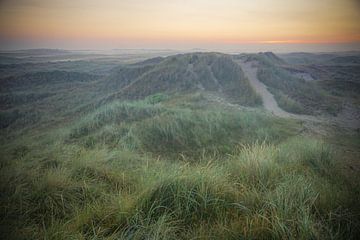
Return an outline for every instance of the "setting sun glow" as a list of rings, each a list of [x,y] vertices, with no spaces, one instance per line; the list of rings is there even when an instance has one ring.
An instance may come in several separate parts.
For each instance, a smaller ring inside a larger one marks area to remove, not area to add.
[[[66,48],[133,47],[160,47],[183,48],[202,46],[218,46],[244,44],[316,44],[356,43],[360,42],[360,4],[355,0],[321,0],[317,1],[309,0],[253,0],[249,1],[229,0],[174,0],[170,1],[160,0],[79,0],[75,1],[61,0],[2,0],[0,4],[0,37],[1,45],[12,47],[17,46],[30,47],[36,44],[50,46],[54,45]]]

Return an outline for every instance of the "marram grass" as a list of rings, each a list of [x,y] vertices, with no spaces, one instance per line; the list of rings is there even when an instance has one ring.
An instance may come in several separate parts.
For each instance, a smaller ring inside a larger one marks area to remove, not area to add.
[[[294,136],[299,127],[296,122],[287,121],[252,112],[219,111],[211,109],[193,110],[156,102],[114,103],[87,115],[74,126],[65,126],[62,134],[57,130],[35,136],[28,136],[1,147],[0,193],[2,219],[0,223],[2,239],[356,239],[359,233],[359,210],[356,206],[360,191],[350,189],[339,168],[339,155],[328,145],[320,141]]]

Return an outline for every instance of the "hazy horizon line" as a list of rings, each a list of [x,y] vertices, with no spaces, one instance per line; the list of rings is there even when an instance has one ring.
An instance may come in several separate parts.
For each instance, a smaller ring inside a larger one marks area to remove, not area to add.
[[[303,50],[295,51],[297,50],[281,51],[272,50],[270,49],[256,51],[258,50],[250,51],[246,51],[238,49],[222,49],[224,50],[219,49],[199,48],[194,47],[194,48],[185,49],[167,48],[159,48],[153,47],[145,48],[141,47],[137,48],[136,47],[130,48],[83,48],[85,49],[77,48],[51,47],[38,47],[20,48],[6,49],[0,47],[0,53],[11,52],[29,51],[40,50],[52,50],[74,52],[100,52],[123,51],[150,51],[161,52],[159,51],[184,53],[189,52],[214,52],[227,53],[231,52],[236,53],[236,52],[241,53],[259,53],[263,52],[284,53],[337,53],[356,52],[360,52],[360,48],[356,49],[350,49],[318,50],[314,49],[314,50]]]

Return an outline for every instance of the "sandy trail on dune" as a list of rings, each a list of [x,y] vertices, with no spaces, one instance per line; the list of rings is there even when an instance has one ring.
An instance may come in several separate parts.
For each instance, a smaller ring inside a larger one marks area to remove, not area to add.
[[[245,75],[256,92],[261,96],[263,100],[263,104],[264,108],[273,114],[280,117],[297,119],[302,120],[319,121],[319,119],[313,116],[296,114],[289,113],[280,108],[277,103],[273,95],[268,90],[266,85],[259,80],[257,76],[257,61],[251,61],[247,62],[242,60],[238,60],[237,62],[242,69]]]

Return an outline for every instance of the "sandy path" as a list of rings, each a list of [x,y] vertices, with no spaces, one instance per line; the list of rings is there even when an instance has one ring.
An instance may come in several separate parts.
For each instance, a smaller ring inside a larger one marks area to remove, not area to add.
[[[293,114],[285,111],[279,107],[273,95],[268,90],[266,85],[260,81],[257,77],[257,66],[256,68],[257,63],[254,61],[250,62],[246,62],[242,60],[236,61],[241,67],[245,75],[248,79],[250,83],[258,94],[262,97],[263,101],[263,105],[266,110],[277,116],[287,118],[292,118],[302,120],[318,121],[320,120],[313,116],[305,115]]]

